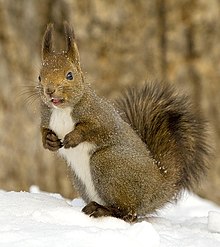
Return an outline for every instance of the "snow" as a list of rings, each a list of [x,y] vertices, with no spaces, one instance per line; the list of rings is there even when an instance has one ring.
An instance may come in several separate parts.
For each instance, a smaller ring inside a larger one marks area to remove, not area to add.
[[[208,227],[209,231],[213,232],[217,232],[220,233],[220,212],[212,211],[209,212],[208,221]]]
[[[59,246],[89,247],[110,246],[124,246],[128,247],[132,246],[165,247],[188,247],[192,246],[207,247],[216,247],[220,246],[220,234],[218,233],[220,228],[220,207],[208,201],[202,199],[194,195],[186,194],[183,197],[176,205],[168,206],[162,210],[155,216],[141,222],[130,224],[118,219],[110,217],[95,219],[83,214],[81,210],[85,204],[81,199],[67,200],[58,194],[52,194],[39,191],[37,187],[32,187],[30,192],[10,192],[0,191],[0,246],[2,247],[50,246],[54,247]]]

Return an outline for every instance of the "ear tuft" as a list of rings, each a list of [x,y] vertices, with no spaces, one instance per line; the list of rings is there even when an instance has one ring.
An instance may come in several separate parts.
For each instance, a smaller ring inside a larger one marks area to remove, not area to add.
[[[75,35],[73,30],[70,26],[66,20],[64,23],[64,27],[66,42],[67,48],[66,53],[67,51],[67,55],[72,61],[74,63],[77,65],[79,65],[79,54],[77,46],[75,40]]]
[[[51,53],[52,53],[53,49],[53,32],[54,28],[52,23],[51,23],[47,25],[47,28],[44,34],[42,45],[42,59],[45,60],[47,56]]]

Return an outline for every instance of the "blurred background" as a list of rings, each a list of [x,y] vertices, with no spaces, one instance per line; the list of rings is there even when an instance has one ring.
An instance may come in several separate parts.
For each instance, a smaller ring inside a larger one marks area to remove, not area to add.
[[[131,84],[135,85],[151,79],[167,80],[174,84],[180,91],[191,95],[193,101],[203,112],[210,124],[210,143],[213,147],[213,158],[210,162],[210,169],[207,179],[203,181],[203,186],[195,192],[220,204],[220,38],[220,2],[216,0],[124,0],[37,0],[0,0],[0,189],[20,191],[29,189],[30,185],[37,185],[42,190],[60,193],[64,196],[72,198],[76,195],[70,180],[71,175],[65,163],[54,154],[42,148],[41,139],[39,128],[40,116],[37,102],[26,94],[27,86],[32,85],[37,81],[41,61],[40,54],[42,37],[47,23],[51,22],[55,23],[56,33],[56,43],[59,48],[64,46],[62,21],[67,20],[74,26],[81,57],[81,63],[87,79],[91,82],[99,95],[111,98],[116,97],[126,86]]]

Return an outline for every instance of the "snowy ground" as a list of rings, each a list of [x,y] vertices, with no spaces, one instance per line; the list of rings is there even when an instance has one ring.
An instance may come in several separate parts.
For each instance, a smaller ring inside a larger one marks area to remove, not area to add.
[[[194,246],[203,247],[220,247],[220,208],[212,203],[201,199],[193,195],[185,195],[183,199],[175,206],[170,206],[161,211],[160,215],[150,220],[150,222],[144,222],[133,224],[128,224],[118,219],[110,218],[94,219],[87,216],[80,212],[84,204],[79,198],[71,202],[66,200],[59,195],[39,192],[34,186],[30,192],[8,192],[0,191],[0,247],[33,247],[38,246],[49,247],[64,247],[68,246],[79,247],[93,247],[124,246],[128,247],[132,246],[137,247],[187,247]]]

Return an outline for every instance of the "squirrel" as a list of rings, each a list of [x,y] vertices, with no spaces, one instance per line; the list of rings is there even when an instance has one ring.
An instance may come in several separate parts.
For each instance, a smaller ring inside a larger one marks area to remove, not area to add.
[[[48,24],[42,43],[42,65],[40,70],[38,86],[38,93],[41,100],[41,129],[43,146],[51,151],[59,153],[66,161],[73,172],[73,178],[75,186],[80,195],[87,204],[82,210],[86,214],[93,217],[112,216],[131,222],[135,221],[139,218],[150,215],[168,203],[176,200],[183,189],[192,189],[201,179],[206,172],[209,152],[206,137],[206,123],[200,115],[191,104],[188,97],[178,94],[172,85],[165,83],[147,83],[139,88],[129,88],[114,104],[98,96],[85,79],[80,64],[80,59],[73,28],[65,21],[64,26],[66,45],[66,50],[58,52],[54,50],[54,29],[53,24]]]

